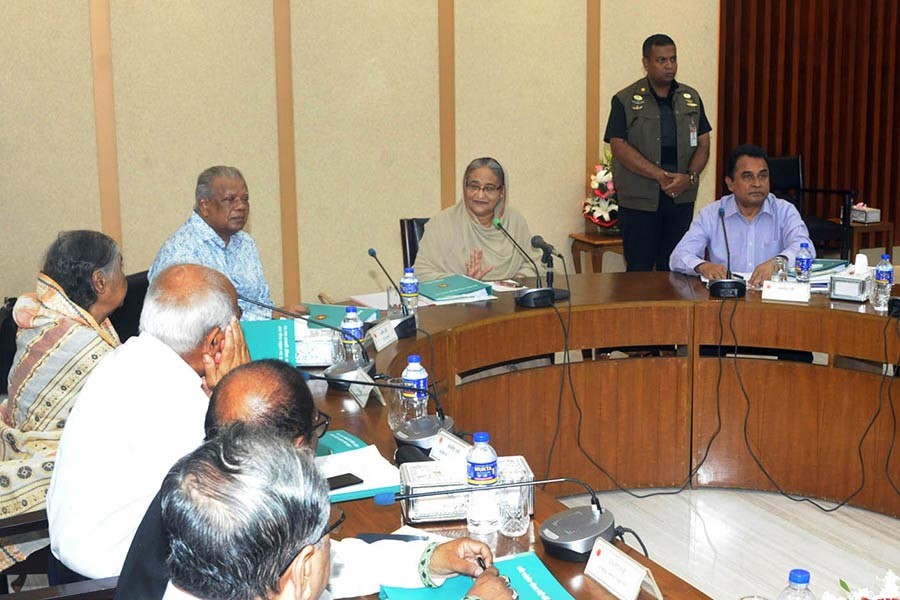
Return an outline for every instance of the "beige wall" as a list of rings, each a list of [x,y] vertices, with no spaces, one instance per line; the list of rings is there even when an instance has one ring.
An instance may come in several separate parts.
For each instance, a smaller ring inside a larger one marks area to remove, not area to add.
[[[0,99],[0,205],[2,212],[0,227],[3,251],[0,255],[0,296],[13,296],[33,290],[43,253],[60,230],[81,228],[100,229],[100,218],[91,67],[90,35],[86,7],[79,3],[64,2],[36,3],[7,0],[0,3]]]
[[[440,209],[437,1],[395,0],[388,2],[292,0],[291,15],[298,220],[302,298],[310,301],[322,290],[336,297],[385,287],[366,251],[374,246],[395,276],[401,267],[397,219],[407,216],[430,216]],[[196,175],[206,166],[221,163],[238,165],[247,177],[253,204],[250,231],[257,240],[276,301],[283,297],[272,3],[235,0],[168,1],[151,3],[111,2],[112,53],[123,236],[128,272],[147,269],[162,241],[188,217]],[[586,1],[456,0],[455,5],[456,160],[457,180],[469,159],[486,154],[496,156],[509,171],[511,203],[524,213],[534,231],[564,249],[568,232],[581,229],[580,204],[584,190]],[[31,288],[41,253],[59,228],[100,227],[88,8],[85,3],[54,2],[49,8],[1,0],[0,49],[3,54],[0,114],[4,127],[0,197],[5,247],[15,249],[0,258],[0,293],[14,294]],[[700,89],[715,133],[718,42],[718,0],[684,0],[675,16],[659,9],[657,1],[602,0],[601,127],[605,127],[611,94],[641,75],[640,44],[649,33],[665,31],[678,42],[681,79]],[[701,197],[712,200],[712,164],[702,176]]]
[[[304,300],[313,300],[320,291],[341,299],[352,293],[382,289],[388,284],[366,251],[372,246],[395,279],[403,273],[398,218],[428,216],[440,209],[439,180],[437,3],[412,0],[401,2],[371,2],[321,0],[292,2],[295,119],[300,243],[301,293]]]

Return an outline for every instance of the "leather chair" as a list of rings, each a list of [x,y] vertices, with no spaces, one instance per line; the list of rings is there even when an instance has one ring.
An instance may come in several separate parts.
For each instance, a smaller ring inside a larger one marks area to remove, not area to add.
[[[123,304],[110,315],[110,319],[123,343],[129,338],[138,334],[140,317],[145,297],[149,286],[148,271],[135,273],[127,276],[128,289]]]
[[[31,512],[20,514],[0,520],[0,538],[21,534],[36,532],[48,536],[48,523],[45,509]],[[26,560],[14,564],[0,573],[0,594],[9,594],[7,576],[47,574],[50,552],[49,545],[32,553]]]
[[[788,156],[769,158],[770,186],[771,192],[777,196],[794,203],[809,230],[810,238],[817,248],[835,243],[839,243],[842,260],[848,260],[852,238],[851,209],[858,191],[850,189],[825,189],[804,187],[802,156]],[[839,223],[816,215],[810,214],[806,206],[806,195],[828,195],[840,198],[841,208]]]
[[[104,578],[106,579],[90,580],[65,584],[21,592],[3,596],[11,600],[113,600],[116,591],[117,577]]]
[[[12,317],[12,310],[17,298],[6,298],[3,305],[0,308],[0,395],[6,395],[8,392],[8,378],[14,359],[16,351],[16,342],[17,326]]]
[[[404,269],[414,265],[418,250],[419,242],[424,234],[425,225],[430,220],[427,218],[409,218],[400,220],[401,243],[403,255],[403,261]]]

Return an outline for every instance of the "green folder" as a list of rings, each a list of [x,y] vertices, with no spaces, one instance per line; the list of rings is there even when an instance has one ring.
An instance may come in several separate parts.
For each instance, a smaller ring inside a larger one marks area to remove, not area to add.
[[[519,600],[545,599],[560,600],[569,600],[573,598],[552,574],[543,562],[532,551],[507,558],[498,559],[494,564],[500,574],[509,577],[511,586],[518,594]],[[382,586],[379,595],[380,600],[460,600],[473,585],[472,577],[460,575],[446,580],[443,585],[436,588],[402,588]]]
[[[484,289],[490,294],[492,289],[490,284],[458,274],[454,274],[446,277],[427,282],[420,283],[419,290],[419,294],[433,301],[441,301],[477,292]]]
[[[339,329],[346,312],[347,305],[338,305],[307,303],[303,303],[309,310],[309,319],[308,323],[310,328],[325,328],[327,324]],[[365,323],[379,318],[379,309],[358,307],[358,317]],[[318,323],[326,323],[322,326]]]
[[[319,440],[316,455],[321,456],[340,453],[365,447],[367,444],[354,435],[344,430],[334,430],[328,432]]]
[[[252,360],[269,359],[277,359],[296,366],[296,345],[294,327],[294,321],[290,319],[278,319],[276,320],[242,321],[241,326],[248,349]]]

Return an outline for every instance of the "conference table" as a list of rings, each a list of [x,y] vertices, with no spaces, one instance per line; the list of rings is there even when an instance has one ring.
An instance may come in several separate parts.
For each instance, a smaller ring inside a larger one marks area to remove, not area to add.
[[[689,480],[695,486],[775,490],[838,502],[852,495],[850,504],[897,517],[900,513],[900,449],[891,447],[898,433],[890,377],[882,377],[882,365],[900,363],[898,320],[874,312],[867,303],[838,302],[816,293],[808,304],[766,303],[755,290],[738,300],[713,300],[699,278],[666,272],[581,274],[571,276],[571,310],[565,301],[554,308],[517,308],[510,293],[501,293],[496,301],[419,309],[419,326],[427,333],[395,343],[376,355],[377,371],[399,376],[409,354],[418,354],[442,393],[441,403],[462,431],[488,430],[498,454],[523,454],[537,475],[582,477],[596,489],[677,487]],[[519,369],[517,363],[562,352],[567,345],[574,362]],[[580,493],[576,485],[560,485],[553,493]],[[489,376],[478,378],[485,369],[494,369]]]
[[[418,337],[401,340],[376,354],[377,372],[400,375],[409,354],[418,354],[440,392],[441,404],[462,432],[488,431],[500,455],[524,455],[537,477],[579,477],[599,491],[684,486],[772,491],[854,505],[897,517],[900,513],[900,451],[893,447],[898,430],[890,377],[883,376],[883,364],[900,364],[900,324],[864,304],[834,301],[816,294],[807,305],[765,302],[755,290],[736,300],[713,299],[698,278],[671,273],[577,274],[571,277],[571,307],[566,301],[553,308],[529,309],[516,307],[510,294],[498,294],[497,300],[460,305],[420,308]],[[320,407],[335,418],[334,424],[378,445],[385,457],[394,449],[384,408],[370,404],[363,410],[347,398],[319,394]],[[400,527],[399,509],[353,502],[342,535]],[[577,597],[608,597],[601,587],[583,576],[583,566],[544,556],[539,543],[534,547],[560,581]],[[703,597],[701,593],[651,561],[642,560],[652,571],[666,598]],[[562,484],[537,493],[536,522],[562,509],[552,495],[583,493],[579,486]],[[558,354],[568,348],[572,360],[567,366]],[[626,524],[639,531],[640,523]]]
[[[496,538],[496,555],[501,556],[533,550],[569,592],[577,599],[597,598],[604,599],[614,598],[603,587],[583,574],[584,564],[559,560],[546,554],[537,537],[539,522],[566,508],[547,492],[535,488],[533,526],[529,532],[518,538],[507,538],[498,534]],[[330,429],[345,429],[369,443],[375,444],[384,456],[391,457],[396,446],[387,424],[387,409],[373,400],[363,409],[344,393],[326,390],[324,382],[311,382],[318,408],[332,417]],[[399,505],[383,506],[375,505],[371,498],[340,503],[347,517],[333,535],[337,539],[365,533],[383,533],[395,530],[403,525]],[[627,545],[617,541],[617,546],[630,556],[650,569],[661,591],[667,599],[682,599],[709,598],[705,594]],[[460,522],[425,524],[419,526],[450,538],[467,536],[466,523]],[[642,590],[639,599],[648,600],[653,596]],[[378,598],[374,595],[367,598]]]

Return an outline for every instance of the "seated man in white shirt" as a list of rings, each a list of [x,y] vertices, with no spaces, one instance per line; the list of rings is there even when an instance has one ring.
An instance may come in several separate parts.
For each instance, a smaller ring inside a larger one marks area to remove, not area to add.
[[[133,536],[146,509],[173,462],[202,443],[209,391],[233,368],[250,360],[238,321],[239,311],[235,289],[223,274],[200,265],[175,265],[162,272],[149,288],[140,318],[141,333],[107,355],[89,376],[70,415],[60,443],[47,500],[47,507],[52,553],[65,567],[84,577],[99,578],[118,575]]]
[[[222,429],[215,437],[176,464],[162,486],[162,519],[170,538],[169,567],[172,575],[163,600],[193,599],[222,600],[255,598],[309,600],[330,596],[326,590],[331,570],[330,533],[343,519],[329,522],[328,484],[314,462],[310,450],[240,422]],[[497,576],[495,569],[482,570],[475,561],[480,557],[490,566],[493,558],[487,545],[463,538],[440,546],[431,543],[422,555],[402,554],[402,544],[373,564],[358,565],[359,571],[369,570],[368,576],[389,584],[409,587],[436,586],[460,572],[478,577],[467,597],[486,599],[516,598],[507,581]],[[453,552],[437,552],[441,548],[454,547]]]

